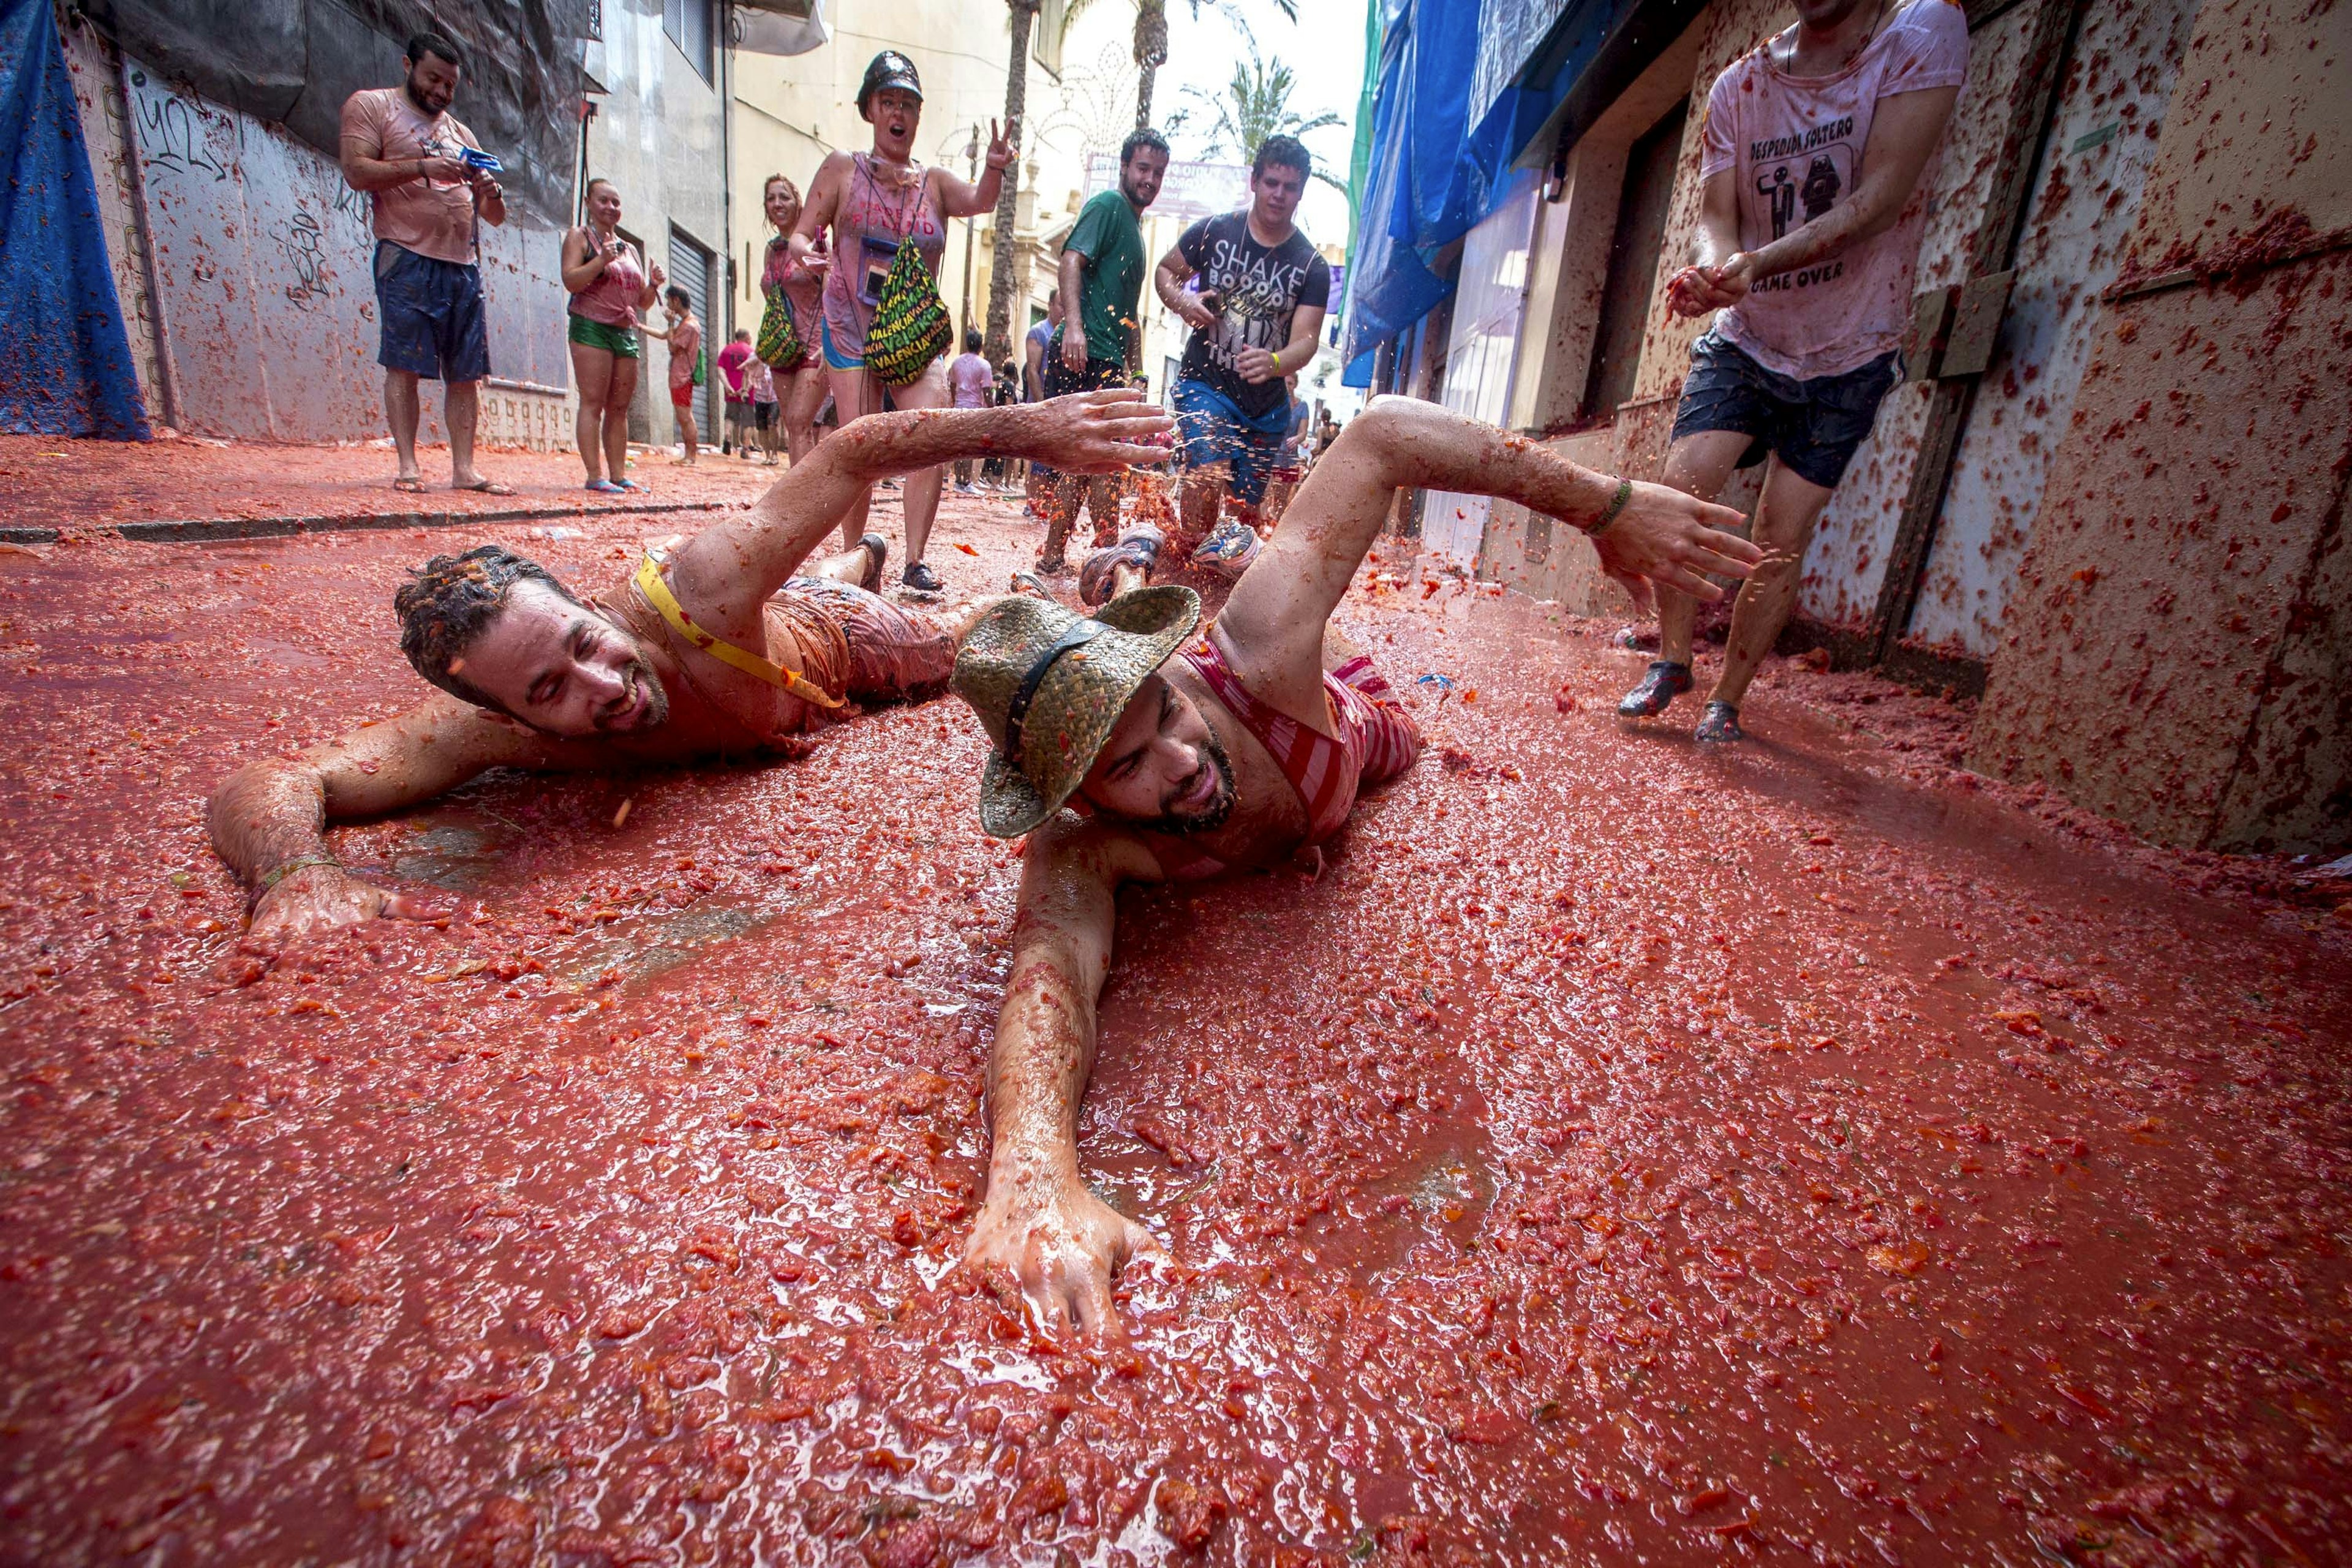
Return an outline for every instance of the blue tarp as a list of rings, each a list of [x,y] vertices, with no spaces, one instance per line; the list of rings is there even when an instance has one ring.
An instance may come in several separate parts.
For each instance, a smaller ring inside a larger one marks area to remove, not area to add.
[[[1566,97],[1608,38],[1642,0],[1570,0],[1547,37],[1555,64],[1539,81],[1518,80],[1499,91],[1475,124],[1471,122],[1473,83],[1478,73],[1482,18],[1488,8],[1517,5],[1522,0],[1387,0],[1373,134],[1371,176],[1362,195],[1357,243],[1349,259],[1342,349],[1347,385],[1368,386],[1374,349],[1411,327],[1450,295],[1454,283],[1431,269],[1436,254],[1486,217],[1511,185],[1507,172]]]
[[[6,301],[8,330],[0,335],[0,431],[144,440],[151,437],[109,260],[79,114],[57,29],[52,0],[0,0],[0,146],[5,178],[0,181],[0,300]]]

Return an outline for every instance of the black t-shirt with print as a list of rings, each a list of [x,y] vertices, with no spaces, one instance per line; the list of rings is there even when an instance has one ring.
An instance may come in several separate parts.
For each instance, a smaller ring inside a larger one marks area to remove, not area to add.
[[[1267,248],[1250,235],[1246,210],[1196,221],[1180,237],[1179,251],[1198,275],[1193,287],[1221,296],[1220,321],[1213,330],[1193,330],[1181,363],[1180,377],[1205,383],[1230,399],[1243,413],[1255,418],[1283,406],[1289,394],[1279,376],[1255,384],[1243,380],[1235,369],[1235,357],[1244,347],[1255,346],[1275,353],[1289,342],[1295,310],[1301,306],[1328,308],[1331,269],[1303,233],[1297,229],[1279,246]]]

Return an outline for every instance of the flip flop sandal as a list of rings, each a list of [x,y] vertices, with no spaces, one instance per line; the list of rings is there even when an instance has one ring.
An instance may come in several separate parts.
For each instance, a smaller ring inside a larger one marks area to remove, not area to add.
[[[426,487],[421,477],[412,476],[395,477],[391,486],[394,489],[402,493],[419,494],[425,493]]]
[[[583,489],[592,492],[603,494],[625,493],[625,487],[611,480],[600,478],[587,482],[583,485]]]
[[[1048,585],[1034,571],[1016,570],[1010,574],[1009,589],[1012,594],[1052,601],[1054,596]]]
[[[859,540],[859,546],[870,556],[870,566],[859,584],[868,592],[878,594],[883,584],[888,546],[887,538],[879,533],[868,531]]]
[[[501,497],[511,497],[518,493],[513,488],[488,479],[482,479],[470,485],[462,486],[453,485],[452,490]]]

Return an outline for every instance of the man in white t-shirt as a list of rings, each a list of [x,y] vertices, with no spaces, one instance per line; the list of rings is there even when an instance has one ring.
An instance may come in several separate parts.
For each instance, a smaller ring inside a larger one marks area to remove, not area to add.
[[[1712,84],[1704,131],[1702,212],[1693,260],[1668,285],[1669,309],[1683,316],[1716,312],[1712,329],[1694,344],[1662,482],[1712,501],[1736,468],[1769,458],[1753,531],[1766,560],[1738,592],[1721,674],[1696,731],[1703,742],[1742,740],[1738,712],[1748,682],[1788,620],[1812,531],[1887,392],[1902,378],[1898,343],[1909,320],[1912,281],[1925,212],[1909,200],[1932,164],[1967,72],[1965,15],[1953,0],[1798,0],[1799,22],[1738,58]],[[1661,655],[1618,710],[1626,717],[1654,717],[1690,686],[1695,600],[1660,588]]]

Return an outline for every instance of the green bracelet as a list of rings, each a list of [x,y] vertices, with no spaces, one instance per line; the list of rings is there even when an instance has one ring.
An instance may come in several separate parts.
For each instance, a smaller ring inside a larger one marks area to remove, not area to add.
[[[255,895],[257,901],[273,889],[284,879],[301,869],[323,866],[341,868],[342,863],[330,854],[295,858],[278,866],[257,879]]]
[[[1599,521],[1584,531],[1588,537],[1597,537],[1611,526],[1631,500],[1633,487],[1630,479],[1621,478],[1618,488],[1611,502]]]

